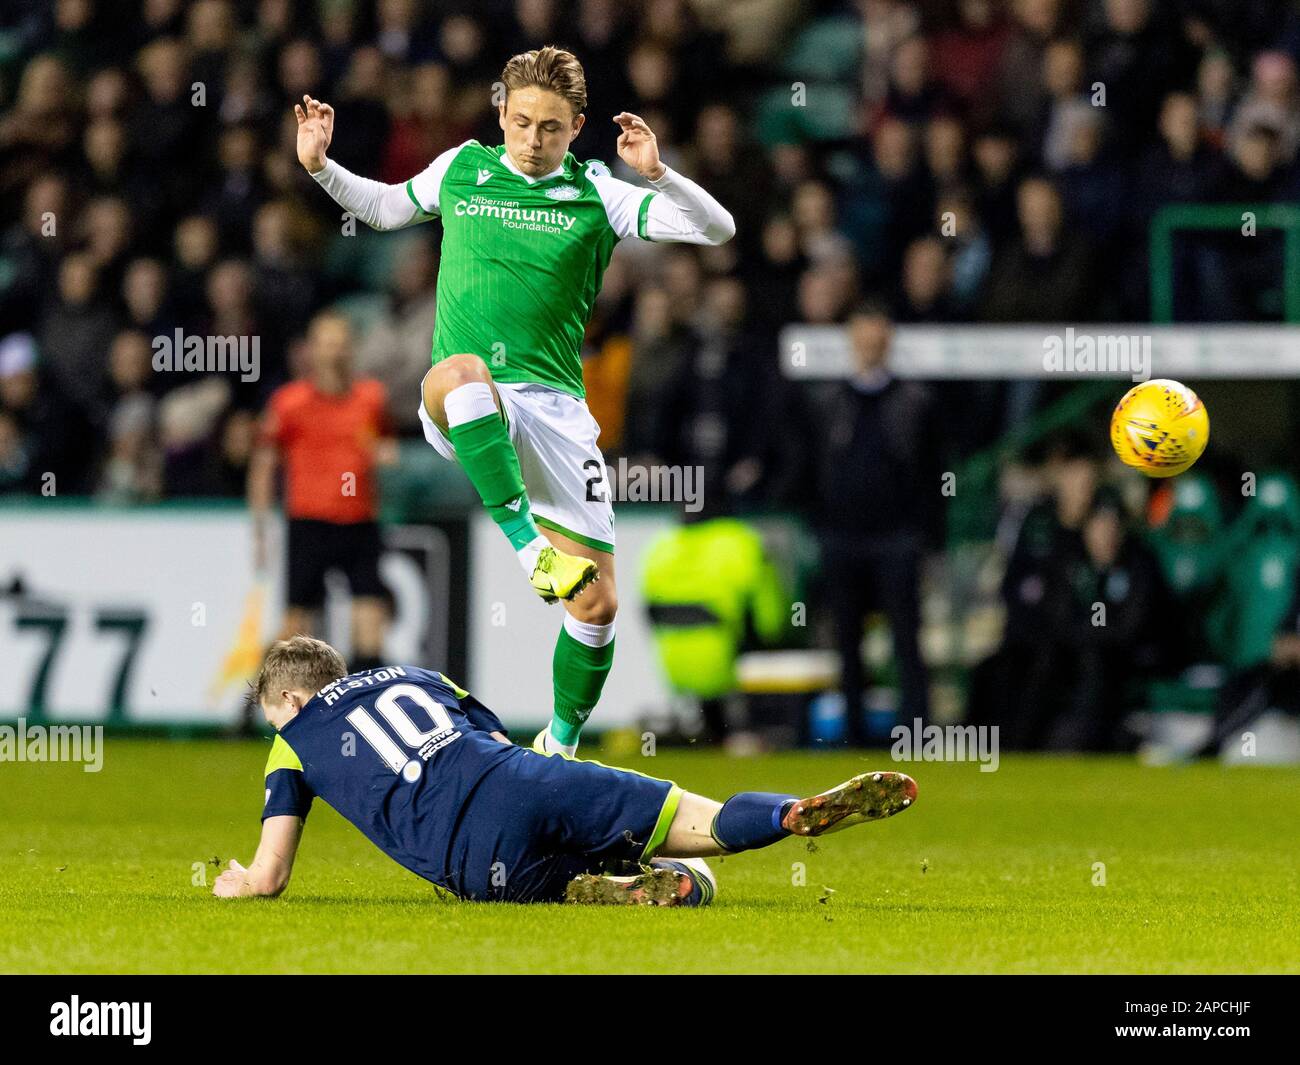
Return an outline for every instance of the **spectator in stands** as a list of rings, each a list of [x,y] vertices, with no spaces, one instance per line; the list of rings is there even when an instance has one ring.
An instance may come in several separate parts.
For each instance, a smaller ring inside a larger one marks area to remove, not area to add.
[[[948,96],[976,123],[989,121],[996,106],[996,95],[987,91],[996,81],[1009,39],[1009,29],[996,0],[958,0],[956,23],[938,32],[934,37],[933,56],[935,74]]]
[[[206,336],[223,337],[258,337],[261,363],[259,370],[262,377],[276,378],[283,372],[284,352],[279,343],[282,339],[279,332],[262,328],[254,303],[254,274],[245,260],[230,259],[216,264],[207,275],[206,296],[206,314],[198,331]],[[236,379],[236,397],[246,405],[254,404],[261,383]],[[273,308],[266,313],[274,314]]]
[[[145,97],[133,105],[130,117],[132,143],[142,165],[161,180],[163,198],[170,212],[191,205],[196,192],[212,188],[211,173],[205,170],[206,156],[194,148],[205,141],[203,129],[208,119],[208,109],[193,106],[189,97],[191,82],[188,73],[183,45],[174,38],[160,37],[145,45],[138,54],[135,65],[145,90]]]
[[[461,125],[453,109],[454,99],[448,69],[440,64],[425,64],[398,80],[399,87],[391,95],[391,129],[381,93],[385,83],[382,56],[374,49],[358,49],[349,83],[354,98],[346,102],[350,110],[359,106],[376,111],[370,126],[375,143],[374,149],[356,149],[357,166],[364,166],[378,154],[383,156],[382,179],[394,183],[402,182],[428,164],[428,160],[467,138],[469,131]]]
[[[1033,746],[1042,743],[1042,717],[1056,683],[1058,664],[1052,656],[1056,646],[1050,635],[1057,609],[1054,597],[1062,587],[1058,576],[1066,562],[1084,555],[1083,527],[1093,507],[1099,481],[1100,467],[1087,441],[1069,432],[1049,440],[1038,473],[1042,489],[1039,497],[1019,502],[1003,519],[1013,530],[1000,592],[1006,613],[1001,648],[977,668],[973,678],[969,709],[973,722],[1000,725],[1003,744],[1009,748]]]
[[[207,274],[216,264],[219,247],[216,225],[212,219],[203,215],[190,215],[179,220],[173,233],[173,291],[175,298],[175,311],[182,324],[197,329],[205,313],[206,302]]]
[[[8,426],[5,486],[7,491],[46,496],[63,495],[74,496],[89,489],[91,469],[96,456],[94,444],[96,435],[80,410],[63,396],[47,368],[38,365],[38,347],[30,334],[16,333],[0,339],[0,407]]]
[[[1215,47],[1207,50],[1198,68],[1196,84],[1196,97],[1201,125],[1205,132],[1206,139],[1213,148],[1221,151],[1227,139],[1227,129],[1236,105],[1236,73],[1231,57],[1221,48]]]
[[[283,635],[315,632],[325,599],[327,573],[336,570],[346,575],[352,598],[352,653],[349,659],[357,670],[380,666],[388,612],[378,566],[381,551],[376,478],[377,466],[395,461],[384,388],[378,381],[352,376],[352,333],[346,318],[326,312],[314,318],[307,333],[308,376],[277,389],[264,414],[259,443],[249,466],[248,495],[253,514],[258,569],[266,567],[269,514],[275,495],[275,471],[282,462],[285,476],[285,511],[288,522],[285,550],[287,608],[282,629]]]
[[[588,407],[601,429],[597,444],[607,459],[624,453],[629,384],[634,352],[629,328],[632,300],[631,287],[632,270],[628,257],[615,255],[605,273],[602,288],[584,334],[582,349],[583,374]]]
[[[30,478],[31,467],[30,446],[16,420],[9,411],[0,409],[0,498],[21,491],[26,488]]]
[[[449,145],[449,135],[436,122],[446,105],[445,69],[429,64],[412,71],[405,71],[391,82],[386,58],[378,48],[368,45],[352,51],[345,78],[340,82],[339,107],[345,108],[350,120],[340,129],[332,150],[340,163],[351,168],[373,168],[376,160],[382,160],[381,174],[387,174],[400,167],[394,181],[405,181]]]
[[[1192,77],[1196,56],[1178,28],[1167,5],[1156,5],[1150,0],[1107,0],[1098,6],[1100,18],[1094,21],[1087,44],[1089,85],[1100,85],[1105,93],[1106,109],[1112,120],[1115,149],[1127,157],[1140,152],[1155,126],[1160,104],[1167,93]]]
[[[122,286],[122,303],[126,312],[126,324],[150,337],[171,333],[178,324],[168,300],[168,274],[166,266],[159,259],[142,257],[132,261],[125,270]]]
[[[737,239],[741,240],[740,253],[743,258],[757,252],[772,198],[770,169],[761,153],[745,136],[739,117],[734,109],[724,104],[711,104],[700,111],[695,128],[696,157],[689,168],[703,187],[713,190],[720,202],[736,205]]]
[[[1064,201],[1069,204],[1070,221],[1080,227],[1101,260],[1110,260],[1125,217],[1125,201],[1128,196],[1128,182],[1118,163],[1106,149],[1107,129],[1103,113],[1093,107],[1078,112],[1071,126],[1058,180]]]
[[[1168,94],[1162,104],[1159,122],[1159,138],[1152,143],[1137,170],[1133,196],[1134,240],[1144,235],[1156,211],[1165,204],[1205,202],[1215,199],[1224,176],[1220,155],[1203,139],[1196,97],[1185,91]]]
[[[23,185],[42,174],[60,170],[72,162],[77,136],[72,75],[63,61],[53,54],[34,56],[23,70],[13,105],[0,119],[0,192],[5,199],[17,197]]]
[[[762,229],[760,254],[742,260],[740,275],[751,295],[753,311],[758,327],[773,335],[785,324],[798,318],[797,292],[800,276],[808,263],[800,248],[798,227],[789,216],[782,214],[768,219]]]
[[[233,389],[228,375],[173,374],[179,381],[162,398],[158,406],[158,431],[163,454],[163,492],[168,497],[212,496],[221,494],[218,471],[219,455],[218,446],[224,417],[231,404]]]
[[[1280,141],[1277,130],[1267,125],[1253,125],[1232,136],[1229,147],[1229,164],[1225,182],[1224,195],[1230,202],[1262,204],[1274,201],[1284,191],[1286,174],[1282,167]]]
[[[115,398],[107,418],[107,456],[100,474],[96,494],[105,501],[132,504],[157,500],[162,494],[162,457],[157,434],[157,401],[150,388],[152,350],[148,336],[136,330],[124,330],[115,337],[109,355],[109,374]]]
[[[66,226],[61,231],[58,220],[66,217],[65,208],[68,202],[66,181],[55,173],[35,178],[27,188],[20,217],[6,228],[0,240],[0,335],[16,331],[37,331],[47,295],[54,287],[59,271],[59,259],[65,250],[70,235]]]
[[[902,121],[891,117],[879,124],[872,139],[872,166],[866,177],[866,232],[862,239],[864,280],[868,286],[888,285],[897,277],[903,252],[909,239],[925,230],[933,216],[933,193],[918,166],[916,136],[912,128]]]
[[[383,311],[364,334],[357,348],[357,369],[360,374],[380,381],[390,399],[393,424],[403,434],[417,435],[422,432],[418,417],[421,383],[430,366],[432,325],[436,315],[435,284],[437,265],[434,249],[428,239],[418,238],[403,245],[395,260]]]
[[[940,114],[928,122],[924,130],[924,152],[927,175],[936,198],[964,187],[968,178],[965,126],[953,116]]]
[[[896,320],[902,323],[939,324],[952,321],[955,315],[950,294],[950,267],[943,241],[936,237],[926,237],[914,241],[908,248],[904,257],[900,296],[897,305]]]
[[[943,197],[936,204],[935,232],[939,234],[949,254],[951,298],[955,320],[969,320],[985,281],[992,260],[992,242],[979,216],[975,213],[969,193],[960,189]]]
[[[885,113],[912,126],[919,126],[944,109],[948,102],[946,94],[941,84],[932,75],[929,45],[923,36],[917,35],[900,42],[894,51],[890,64],[890,80],[884,103]]]
[[[989,322],[1063,322],[1091,320],[1095,312],[1094,281],[1091,252],[1082,237],[1065,227],[1060,193],[1055,185],[1044,177],[1030,177],[1020,184],[1017,196],[1020,239],[995,257],[982,307],[982,317]]]
[[[799,236],[800,247],[804,256],[812,262],[820,262],[831,256],[849,251],[849,243],[838,224],[834,198],[827,185],[820,181],[805,181],[794,190],[791,203],[793,221]]]
[[[1248,135],[1251,131],[1263,128],[1271,131],[1275,136],[1277,161],[1284,166],[1295,160],[1300,143],[1300,88],[1297,84],[1295,60],[1284,52],[1267,52],[1255,57],[1250,90],[1235,110],[1229,134],[1230,141]]]
[[[228,252],[245,252],[249,250],[252,223],[258,206],[265,195],[260,169],[261,150],[255,131],[248,127],[232,126],[221,131],[218,149],[220,172],[216,179],[207,184],[207,193],[199,205],[202,212],[217,221],[222,246]]]
[[[276,111],[275,104],[265,87],[262,71],[254,56],[246,52],[237,52],[225,68],[223,91],[219,113],[220,120],[225,125],[245,125],[256,129],[265,127],[272,122]]]
[[[315,264],[303,250],[310,245],[311,224],[305,213],[288,200],[272,200],[259,207],[253,217],[251,274],[254,297],[254,313],[258,321],[263,343],[273,353],[285,350],[291,337],[302,332],[318,302]]]
[[[1041,82],[1048,95],[1030,131],[1030,144],[1034,159],[1049,171],[1057,173],[1069,166],[1073,134],[1080,115],[1085,115],[1095,107],[1084,92],[1084,54],[1081,44],[1074,40],[1058,40],[1049,44],[1044,52]]]
[[[38,340],[45,366],[53,385],[92,421],[98,424],[102,419],[106,403],[105,357],[116,326],[114,314],[100,287],[99,272],[89,252],[75,252],[65,256],[59,271],[57,300],[44,319]]]
[[[157,242],[160,229],[165,223],[166,207],[160,196],[161,186],[157,177],[134,163],[127,125],[117,116],[108,116],[91,121],[82,140],[83,164],[78,168],[83,172],[77,187],[85,195],[113,199],[128,204],[136,246]]]
[[[106,296],[119,290],[126,264],[132,235],[132,216],[125,202],[115,197],[100,197],[86,204],[79,218],[77,237],[96,270],[101,290]]]
[[[1147,151],[1132,183],[1126,243],[1131,250],[1121,265],[1122,284],[1129,297],[1120,303],[1122,317],[1136,319],[1146,315],[1149,304],[1149,255],[1144,245],[1158,211],[1170,204],[1214,201],[1224,193],[1228,171],[1218,147],[1203,132],[1197,98],[1189,93],[1175,92],[1164,98],[1159,119],[1159,138]],[[1203,279],[1224,271],[1218,242],[1189,244],[1186,240],[1175,243],[1175,291],[1180,301],[1178,308],[1180,320],[1196,316],[1198,307],[1212,317],[1222,303],[1223,293],[1202,293]]]
[[[828,406],[816,414],[815,449],[807,466],[817,477],[811,520],[819,535],[825,600],[833,617],[849,743],[864,744],[862,637],[867,611],[882,610],[889,622],[900,687],[899,714],[906,721],[929,716],[928,679],[919,648],[921,563],[925,554],[939,543],[941,519],[941,482],[932,401],[925,386],[893,377],[887,365],[893,337],[893,324],[882,304],[866,303],[855,309],[848,322],[855,374],[837,388]]]
[[[797,475],[788,462],[792,450],[771,427],[783,418],[774,338],[758,336],[750,328],[743,285],[733,278],[718,278],[708,283],[701,308],[693,323],[695,349],[691,357],[681,360],[664,398],[665,408],[673,413],[672,429],[660,454],[669,465],[702,470],[702,489],[711,517],[759,509],[788,492],[790,478]]]
[[[644,287],[637,297],[632,331],[633,363],[628,383],[628,397],[625,436],[625,449],[629,457],[643,464],[661,463],[672,446],[673,416],[667,397],[691,355],[694,340],[687,327],[673,318],[671,297],[665,287]]]
[[[973,156],[976,172],[974,187],[974,209],[983,226],[999,246],[1008,244],[1013,240],[1017,230],[1017,177],[1021,164],[1019,147],[1015,138],[1008,130],[994,127],[978,136],[973,145]]]
[[[1033,706],[1027,706],[1021,724],[1030,728],[1019,737],[1026,745],[1061,751],[1112,751],[1132,748],[1132,740],[1122,732],[1123,719],[1139,694],[1131,689],[1134,679],[1155,677],[1169,658],[1168,626],[1162,623],[1173,606],[1156,559],[1134,531],[1118,497],[1104,491],[1097,496],[1081,528],[1082,552],[1067,552],[1055,561],[1048,597],[1052,605],[1049,659],[1059,667],[1052,684],[1039,690],[1043,701],[1035,722]]]
[[[1062,27],[1061,0],[1015,0],[1011,6],[1013,21],[1009,37],[1002,56],[997,84],[1001,118],[1012,129],[1022,132],[1028,131],[1039,115],[1046,96],[1041,80],[1044,52]]]

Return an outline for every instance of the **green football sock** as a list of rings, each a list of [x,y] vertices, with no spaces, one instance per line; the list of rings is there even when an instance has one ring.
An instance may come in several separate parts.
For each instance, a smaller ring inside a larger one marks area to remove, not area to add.
[[[554,709],[550,732],[558,743],[569,748],[576,747],[582,729],[598,700],[612,665],[614,653],[614,640],[612,636],[602,646],[591,646],[575,638],[567,628],[574,622],[566,617],[566,627],[561,629],[556,645],[553,660]],[[582,628],[603,629],[607,626],[588,626],[578,623]]]
[[[517,552],[529,546],[540,534],[532,518],[530,504],[524,485],[517,455],[500,415],[495,413],[450,427],[448,434],[461,464],[489,514]]]

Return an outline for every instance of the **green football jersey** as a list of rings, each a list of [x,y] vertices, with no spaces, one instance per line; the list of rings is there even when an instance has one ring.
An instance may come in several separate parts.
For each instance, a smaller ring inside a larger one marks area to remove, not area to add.
[[[483,357],[496,381],[507,383],[536,382],[584,397],[581,344],[607,266],[618,240],[635,235],[645,239],[646,217],[654,192],[616,179],[598,160],[580,164],[570,152],[558,173],[532,182],[506,164],[504,144],[491,149],[473,140],[443,154],[407,184],[408,195],[423,214],[441,217],[444,224],[431,361],[436,363],[454,354],[471,353]]]

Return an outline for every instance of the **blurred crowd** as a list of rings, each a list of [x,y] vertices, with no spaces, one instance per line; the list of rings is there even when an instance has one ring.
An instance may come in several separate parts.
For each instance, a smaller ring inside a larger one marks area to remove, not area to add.
[[[772,425],[799,404],[778,373],[776,335],[784,322],[842,323],[866,295],[888,300],[899,323],[1139,320],[1148,317],[1146,235],[1153,213],[1171,201],[1271,202],[1296,196],[1300,139],[1300,14],[1283,0],[573,0],[191,0],[8,0],[0,27],[0,492],[59,491],[127,501],[241,493],[258,409],[275,386],[301,373],[304,326],[319,308],[338,304],[355,322],[357,369],[387,384],[398,429],[415,434],[413,389],[426,365],[435,304],[438,222],[399,235],[351,234],[296,162],[291,104],[306,92],[334,104],[339,121],[331,156],[362,175],[402,182],[466,137],[498,143],[490,86],[510,54],[551,41],[571,46],[586,66],[591,106],[575,154],[616,163],[614,112],[635,110],[656,130],[665,159],[709,188],[736,216],[739,236],[723,248],[628,246],[617,254],[587,336],[587,382],[606,453],[701,465],[714,477],[708,494],[735,507],[796,504],[808,491]],[[1248,257],[1209,237],[1179,257],[1191,312],[1229,320],[1277,317],[1281,245],[1262,232]],[[153,339],[176,331],[259,337],[258,378],[156,371]],[[995,421],[961,444],[978,445],[1000,429]]]
[[[1208,728],[1182,742],[1182,754],[1214,752],[1250,722],[1271,711],[1299,713],[1300,621],[1300,487],[1291,473],[1275,470],[1221,481],[1206,470],[1193,470],[1134,497],[1112,480],[1089,438],[1065,430],[1046,439],[1004,472],[1003,497],[1008,500],[998,538],[1008,561],[998,589],[1006,619],[999,648],[970,674],[968,721],[1002,726],[1001,743],[1008,749],[1110,751],[1171,742],[1129,716],[1138,709],[1201,713]]]

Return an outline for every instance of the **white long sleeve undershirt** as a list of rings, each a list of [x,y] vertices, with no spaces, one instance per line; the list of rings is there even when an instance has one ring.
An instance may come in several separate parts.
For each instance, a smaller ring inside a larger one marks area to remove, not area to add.
[[[735,224],[731,214],[710,194],[695,182],[666,166],[665,173],[650,184],[655,193],[646,212],[645,237],[652,241],[715,245],[722,244],[735,235]],[[370,227],[384,231],[399,229],[431,219],[438,214],[436,203],[430,212],[418,206],[408,191],[408,184],[388,184],[356,175],[332,160],[327,160],[325,167],[311,176],[341,206]],[[602,197],[626,195],[640,201],[646,190],[606,175],[592,178],[602,191]],[[633,234],[621,231],[620,237]]]
[[[719,246],[736,234],[733,216],[710,194],[694,181],[665,166],[665,174],[649,184],[660,194],[652,200],[647,215],[646,236],[653,241],[677,242]]]
[[[327,160],[325,168],[310,175],[336,202],[367,225],[377,230],[394,230],[431,219],[434,215],[422,212],[407,194],[405,184],[393,185],[355,175],[332,160]]]

